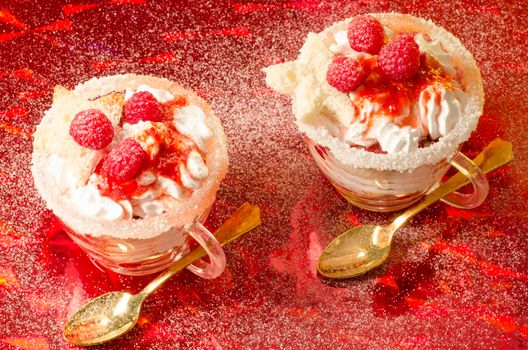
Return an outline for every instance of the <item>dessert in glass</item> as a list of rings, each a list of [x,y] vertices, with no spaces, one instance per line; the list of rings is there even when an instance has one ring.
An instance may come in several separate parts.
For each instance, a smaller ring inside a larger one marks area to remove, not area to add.
[[[488,192],[487,180],[478,167],[458,150],[476,128],[484,103],[483,85],[480,72],[473,57],[455,36],[430,21],[408,15],[393,13],[377,13],[353,17],[334,24],[321,32],[309,34],[296,60],[264,68],[267,84],[273,89],[292,98],[293,110],[298,128],[304,135],[310,151],[320,169],[343,197],[356,206],[375,211],[395,211],[411,205],[437,186],[451,165],[471,179],[474,191],[470,194],[454,193],[443,199],[446,203],[463,208],[472,208],[482,203]]]
[[[32,171],[36,187],[47,204],[62,223],[65,230],[94,262],[121,274],[142,275],[160,271],[188,252],[191,237],[204,247],[211,262],[199,261],[188,267],[191,271],[204,278],[213,278],[222,273],[225,267],[225,257],[222,249],[212,234],[202,225],[214,200],[221,181],[226,174],[228,162],[226,140],[220,120],[215,116],[207,103],[191,91],[167,79],[149,76],[127,74],[95,78],[80,84],[70,91],[60,86],[55,87],[52,106],[45,114],[34,135],[32,162]]]

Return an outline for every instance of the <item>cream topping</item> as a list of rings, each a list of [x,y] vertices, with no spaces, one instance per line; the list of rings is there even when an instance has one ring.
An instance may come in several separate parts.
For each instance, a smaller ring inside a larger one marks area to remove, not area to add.
[[[142,217],[154,215],[158,215],[171,208],[178,202],[185,200],[189,196],[184,188],[174,181],[161,175],[158,175],[154,183],[145,192],[140,195],[132,197],[131,202],[133,209],[133,214],[136,216]]]
[[[200,182],[194,178],[193,178],[184,164],[180,164],[179,168],[180,174],[180,178],[184,187],[185,187],[192,190],[200,187]]]
[[[352,123],[344,132],[343,139],[346,143],[358,145],[365,147],[369,147],[373,145],[377,142],[377,139],[368,137],[364,134],[368,131],[366,125],[360,121]]]
[[[89,217],[97,217],[105,219],[103,220],[115,221],[119,220],[125,216],[125,210],[128,204],[121,205],[109,198],[101,195],[96,186],[91,181],[84,185],[79,184],[81,180],[75,177],[75,173],[68,164],[66,159],[56,154],[52,154],[48,157],[49,161],[48,171],[59,188],[62,194],[69,199],[82,215]],[[90,181],[95,177],[92,175]]]
[[[337,31],[333,33],[333,37],[335,42],[330,45],[329,48],[330,51],[335,54],[340,54],[345,56],[354,58],[358,57],[362,54],[352,49],[349,42],[347,35],[347,31],[341,30],[342,31]]]
[[[457,89],[453,91],[447,90],[442,84],[435,83],[425,88],[420,94],[417,105],[418,112],[422,126],[422,134],[425,135],[429,134],[433,140],[445,135],[453,129],[461,116],[464,105],[466,94],[460,90]]]
[[[200,107],[193,105],[188,105],[174,111],[174,125],[178,130],[179,132],[193,140],[202,152],[207,151],[207,145],[212,136],[213,136],[205,121],[205,114]]]
[[[162,189],[164,193],[173,198],[180,201],[184,199],[185,197],[185,192],[184,188],[177,183],[170,179],[166,177],[159,175],[157,179],[157,185]]]
[[[206,178],[209,174],[209,170],[206,165],[201,155],[194,149],[189,155],[187,161],[186,166],[189,173],[194,179],[202,180]]]
[[[132,219],[133,217],[133,207],[130,201],[128,200],[121,200],[117,202],[120,204],[124,211],[122,219],[127,220]]]
[[[375,127],[369,131],[369,135],[375,136],[380,145],[382,150],[388,153],[396,153],[400,152],[409,153],[416,150],[418,148],[418,144],[421,137],[421,133],[419,129],[410,128],[409,126],[400,127],[393,124],[393,120],[389,118],[377,118],[376,120]]]
[[[427,58],[433,57],[442,67],[446,73],[452,77],[455,77],[456,73],[455,67],[451,56],[442,46],[441,42],[437,39],[433,40],[425,36],[421,32],[414,37],[415,41],[418,45],[421,53],[425,53]]]
[[[143,171],[140,175],[137,180],[138,185],[143,186],[147,186],[152,184],[156,181],[157,177],[157,176],[152,170],[148,169],[148,170]]]
[[[156,173],[155,169],[150,168],[143,171],[136,180],[139,186],[148,187],[143,193],[133,196],[128,200],[117,201],[102,195],[98,188],[101,180],[97,174],[92,174],[85,185],[68,165],[66,159],[56,154],[50,155],[48,169],[62,194],[68,197],[81,214],[88,217],[112,221],[131,218],[135,216],[143,217],[160,214],[169,209],[174,208],[177,203],[186,200],[190,195],[191,191],[198,189],[209,174],[209,170],[200,152],[192,150],[188,156],[187,160],[179,166],[181,185],[171,179]],[[161,122],[141,121],[135,124],[124,123],[115,141],[116,143],[124,139],[129,138],[136,140],[152,159],[158,155],[163,136],[169,133],[168,127]],[[207,142],[213,135],[205,123],[205,114],[198,106],[189,105],[174,111],[174,125],[182,134],[194,141],[201,151],[206,152]],[[141,85],[138,89],[125,91],[127,100],[135,91],[149,91],[161,102],[167,102],[174,98],[168,91],[151,88],[147,85]],[[162,136],[160,141],[154,135]]]
[[[78,187],[82,185],[82,180],[78,177],[76,172],[68,166],[64,158],[56,154],[51,154],[48,158],[48,166],[47,170],[52,176],[61,194],[64,194],[71,189]]]
[[[117,221],[123,218],[124,214],[124,210],[123,206],[108,197],[102,196],[97,188],[92,184],[90,183],[84,186],[79,187],[70,192],[72,201],[79,211],[82,214],[88,217],[96,217],[111,221]]]
[[[151,216],[155,215],[159,215],[165,212],[167,208],[165,206],[163,200],[153,199],[152,200],[143,202],[135,206],[134,207],[134,215],[141,217]]]
[[[422,91],[417,101],[403,101],[400,116],[384,116],[382,105],[385,97],[381,95],[372,100],[360,97],[361,87],[349,94],[354,110],[354,116],[350,124],[344,125],[325,116],[321,116],[311,123],[325,127],[333,135],[352,145],[368,147],[378,142],[382,150],[388,153],[395,153],[402,152],[407,153],[415,151],[418,147],[420,139],[429,135],[432,139],[437,139],[451,131],[461,117],[464,103],[468,95],[455,87],[454,91],[446,89],[442,84],[434,82]],[[422,54],[437,61],[447,74],[454,77],[456,73],[451,57],[443,48],[439,40],[432,40],[422,34],[416,34],[415,39]],[[332,33],[334,42],[329,44],[329,50],[335,55],[342,55],[354,58],[368,59],[371,55],[353,50],[349,43],[346,30],[337,30]],[[411,114],[419,120],[419,128],[398,125]],[[385,36],[390,39],[395,35],[390,28],[384,26]],[[341,131],[337,132],[332,122],[338,124]]]
[[[160,145],[158,140],[152,135],[147,132],[153,130],[157,131],[160,133],[166,133],[168,132],[167,128],[164,124],[159,122],[144,121],[140,121],[135,124],[124,123],[122,131],[119,136],[119,140],[130,138],[136,140],[142,147],[152,160],[159,152]]]

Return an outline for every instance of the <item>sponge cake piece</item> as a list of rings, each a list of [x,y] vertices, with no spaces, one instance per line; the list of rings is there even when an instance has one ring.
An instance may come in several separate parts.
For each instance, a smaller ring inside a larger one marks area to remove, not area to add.
[[[33,135],[34,139],[33,143],[34,151],[46,155],[50,155],[54,154],[63,158],[69,163],[69,167],[73,172],[78,184],[84,184],[88,179],[94,168],[105,153],[104,150],[94,150],[83,147],[76,143],[69,134],[69,130],[71,122],[77,113],[89,109],[99,109],[108,117],[114,127],[117,127],[121,118],[121,113],[124,102],[124,97],[123,93],[114,92],[94,100],[88,100],[81,97],[61,86],[57,86],[54,91],[52,107],[47,111],[40,124]]]

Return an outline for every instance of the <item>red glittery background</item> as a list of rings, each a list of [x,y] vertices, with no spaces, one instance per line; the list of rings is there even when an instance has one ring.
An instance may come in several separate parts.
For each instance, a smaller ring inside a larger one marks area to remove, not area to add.
[[[112,290],[138,291],[150,279],[125,277],[96,268],[59,228],[34,189],[30,173],[31,135],[50,102],[53,85],[61,84],[71,87],[91,77],[126,72],[158,75],[178,80],[207,99],[223,122],[230,142],[230,167],[207,225],[214,229],[246,200],[261,207],[264,225],[225,249],[229,266],[218,280],[200,280],[187,271],[177,276],[147,302],[137,327],[123,338],[99,349],[262,349],[519,349],[528,347],[528,202],[528,142],[528,84],[528,41],[526,1],[428,0],[262,1],[247,3],[236,1],[77,0],[53,1],[1,0],[0,13],[0,349],[72,349],[62,338],[62,326],[68,315],[91,298]],[[396,236],[390,261],[372,273],[346,282],[327,282],[316,275],[315,262],[323,246],[344,230],[359,223],[387,223],[391,216],[359,210],[341,199],[317,169],[293,123],[289,100],[273,93],[265,86],[260,68],[273,62],[294,58],[308,31],[319,31],[335,21],[362,12],[403,11],[431,19],[457,35],[477,59],[484,75],[487,103],[479,127],[464,150],[473,156],[497,135],[514,143],[515,162],[490,176],[490,198],[477,210],[463,211],[438,204],[418,216]]]

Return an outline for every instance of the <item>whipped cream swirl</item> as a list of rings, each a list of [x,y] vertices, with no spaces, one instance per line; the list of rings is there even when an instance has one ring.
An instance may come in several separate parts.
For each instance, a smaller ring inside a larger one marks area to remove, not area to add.
[[[70,197],[72,201],[81,214],[87,217],[96,217],[110,221],[116,221],[122,219],[125,214],[125,209],[130,209],[129,203],[123,204],[119,203],[124,201],[116,202],[108,197],[102,196],[96,186],[89,182],[87,185],[73,189],[70,194]]]
[[[425,88],[419,95],[418,103],[414,106],[417,108],[422,128],[422,135],[426,136],[427,134],[433,139],[437,139],[453,130],[461,115],[467,99],[467,95],[459,89],[452,90],[447,90],[444,86],[438,83],[433,83]]]
[[[124,201],[117,202],[109,198],[102,195],[93,183],[89,183],[85,185],[79,185],[80,179],[76,176],[74,171],[65,158],[55,154],[49,155],[49,163],[48,170],[57,186],[61,192],[76,208],[81,214],[87,217],[97,217],[105,220],[114,221],[122,219],[126,214],[125,209],[131,209],[130,203],[120,203]],[[91,175],[90,180],[96,179],[94,175]]]
[[[211,138],[213,136],[205,121],[206,116],[204,112],[200,107],[193,105],[188,105],[174,111],[174,125],[178,130],[179,132],[193,140],[202,151],[207,151],[207,143]]]

